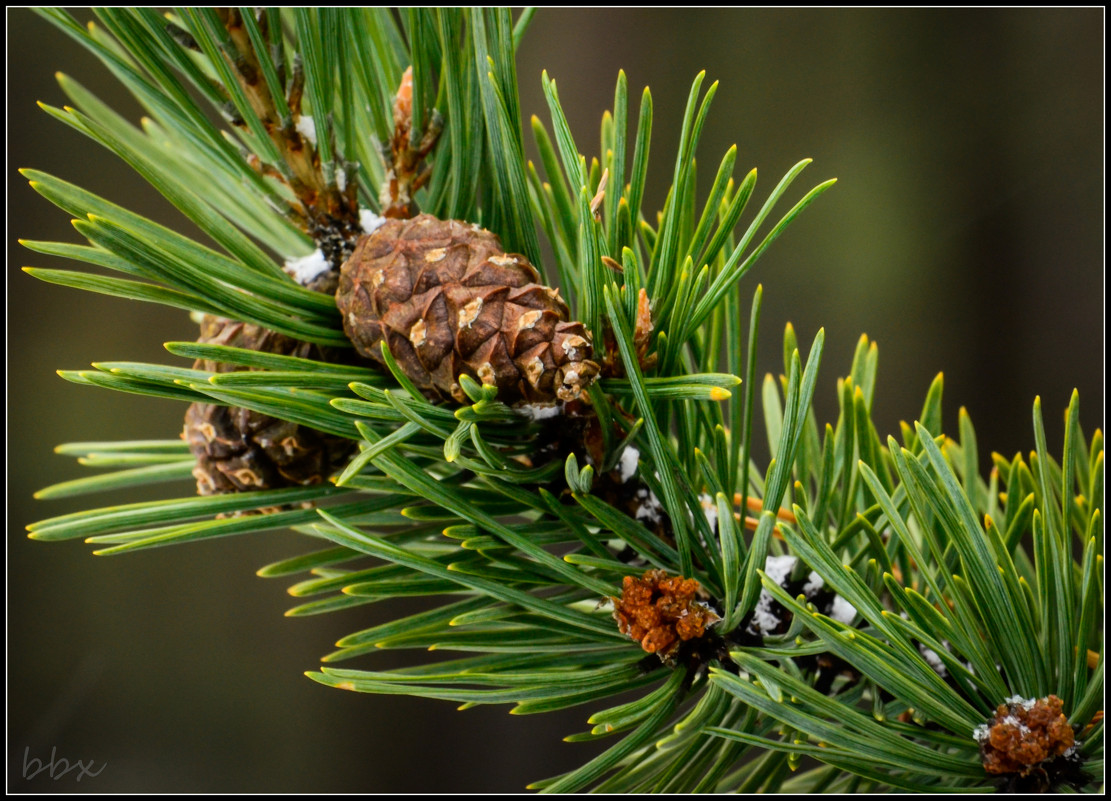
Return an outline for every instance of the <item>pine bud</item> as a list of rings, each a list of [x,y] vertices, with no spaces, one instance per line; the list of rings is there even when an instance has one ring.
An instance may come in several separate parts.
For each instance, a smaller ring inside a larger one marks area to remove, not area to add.
[[[621,598],[611,598],[614,605],[614,616],[622,633],[641,643],[643,649],[664,658],[675,652],[681,642],[703,637],[708,627],[719,620],[718,615],[704,603],[696,599],[702,587],[697,580],[680,576],[669,576],[664,570],[650,570],[641,577],[624,576]]]

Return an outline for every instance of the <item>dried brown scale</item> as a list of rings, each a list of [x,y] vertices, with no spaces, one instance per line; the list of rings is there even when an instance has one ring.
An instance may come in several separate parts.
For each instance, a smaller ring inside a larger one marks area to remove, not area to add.
[[[279,153],[284,172],[264,163],[252,154],[247,156],[249,164],[262,175],[275,178],[289,187],[295,199],[289,201],[288,216],[311,235],[335,270],[349,256],[355,240],[360,233],[357,182],[353,174],[345,175],[347,180],[342,190],[335,180],[326,180],[317,147],[298,129],[305,78],[300,62],[295,60],[286,103],[291,115],[283,120],[269,86],[264,79],[259,59],[244,25],[239,9],[225,8],[215,10],[228,35],[228,44],[223,53],[251,108]],[[268,16],[261,13],[256,20],[264,39],[267,35]],[[335,287],[322,283],[309,287],[331,294]],[[284,64],[278,63],[278,81],[285,84]],[[246,123],[236,114],[233,124],[246,129]],[[334,283],[335,277],[325,277]]]
[[[343,465],[355,442],[244,408],[194,402],[186,412],[183,436],[197,460],[193,473],[197,481],[198,494],[205,495],[318,484]],[[205,315],[199,342],[319,360],[336,360],[334,352],[251,324]],[[245,368],[206,360],[197,360],[193,368],[214,372],[231,372]]]
[[[496,235],[472,224],[422,214],[410,220],[392,220],[358,241],[354,253],[342,267],[337,301],[346,333],[360,354],[382,363],[382,339],[403,371],[430,399],[466,400],[457,380],[465,373],[481,383],[496,385],[505,403],[567,401],[578,399],[598,373],[588,332],[581,323],[567,320],[570,312],[556,290],[540,284],[536,269],[523,256],[505,253]]]
[[[411,219],[421,212],[412,196],[427,182],[431,174],[430,169],[421,169],[422,161],[435,147],[443,128],[443,121],[437,109],[431,109],[428,122],[421,134],[421,138],[415,147],[411,144],[413,119],[413,75],[411,66],[404,71],[395,99],[393,109],[394,127],[389,143],[382,146],[382,156],[387,168],[380,197],[384,217],[392,219]]]

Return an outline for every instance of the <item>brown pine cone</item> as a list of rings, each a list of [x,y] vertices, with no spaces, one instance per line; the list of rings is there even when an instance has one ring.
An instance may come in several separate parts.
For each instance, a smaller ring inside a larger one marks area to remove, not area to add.
[[[344,463],[355,444],[352,440],[327,434],[296,424],[246,409],[198,402],[191,405],[186,413],[183,437],[198,460],[193,474],[197,480],[198,494],[205,495],[319,484]],[[202,322],[200,342],[251,349],[256,351],[329,361],[324,349],[254,325],[206,314]],[[197,360],[193,368],[216,372],[229,372],[245,368],[206,360]]]
[[[457,381],[462,373],[499,388],[498,398],[505,403],[567,401],[578,399],[598,374],[589,333],[580,322],[569,321],[569,310],[557,291],[539,283],[539,275],[523,255],[505,254],[496,235],[475,225],[423,214],[408,220],[391,220],[359,240],[351,257],[343,264],[336,298],[346,333],[359,353],[382,363],[381,340],[386,335],[391,353],[405,374],[431,399],[467,400]]]

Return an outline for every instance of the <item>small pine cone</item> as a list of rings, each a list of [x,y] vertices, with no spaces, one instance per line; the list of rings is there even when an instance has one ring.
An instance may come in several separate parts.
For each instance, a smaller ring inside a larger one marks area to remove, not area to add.
[[[342,464],[355,445],[353,441],[246,409],[198,402],[191,405],[186,413],[183,437],[198,460],[193,472],[200,495],[206,495],[316,484],[321,483]],[[263,352],[326,360],[329,354],[319,347],[254,325],[206,315],[202,321],[200,342],[244,348]],[[216,372],[229,372],[244,368],[198,359],[193,368]]]
[[[457,379],[463,374],[499,388],[499,399],[506,403],[568,401],[578,398],[598,374],[589,334],[580,322],[568,321],[569,311],[557,290],[541,285],[536,271],[524,256],[504,253],[497,235],[471,224],[423,214],[408,220],[391,220],[358,241],[354,252],[341,269],[337,301],[346,333],[359,353],[382,363],[381,342],[385,335],[392,355],[406,375],[431,399],[466,401]]]

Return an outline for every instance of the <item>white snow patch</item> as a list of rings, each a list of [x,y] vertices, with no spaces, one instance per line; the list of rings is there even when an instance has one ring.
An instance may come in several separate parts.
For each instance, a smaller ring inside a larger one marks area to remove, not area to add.
[[[657,496],[649,490],[645,489],[640,489],[637,496],[641,502],[637,510],[636,517],[637,520],[646,520],[651,523],[659,523],[662,519],[663,508]]]
[[[630,479],[636,472],[639,459],[639,450],[631,446],[627,446],[622,453],[619,464],[620,470],[620,482],[624,483]]]
[[[753,618],[746,630],[750,633],[764,635],[774,631],[779,627],[781,620],[773,611],[772,604],[774,600],[766,590],[761,590],[761,594],[753,613]]]
[[[347,178],[345,169],[340,168],[335,173],[335,180],[338,191],[341,193],[345,192]]]
[[[331,269],[331,264],[319,248],[312,253],[304,257],[285,261],[284,268],[300,285],[306,285],[323,273]]]
[[[941,659],[937,652],[921,644],[917,647],[920,653],[930,666],[940,677],[945,678],[948,674],[944,663]]]
[[[552,418],[562,414],[562,406],[559,404],[540,404],[519,404],[513,407],[515,411],[520,413],[532,420],[537,421]]]
[[[698,496],[711,531],[717,532],[718,515],[716,503],[715,499],[707,493],[703,493]]]
[[[811,571],[803,588],[802,592],[808,599],[824,587],[824,579],[814,571]]]
[[[1026,699],[1016,694],[1008,698],[1004,699],[1005,703],[1012,706],[1021,706],[1024,710],[1028,711],[1033,708],[1037,701],[1037,699]]]
[[[764,571],[767,576],[780,586],[784,586],[797,562],[797,558],[793,556],[767,556],[765,564]]]
[[[973,728],[972,738],[978,742],[983,742],[989,739],[990,733],[990,727],[984,723]]]
[[[756,605],[753,611],[753,618],[746,630],[750,633],[764,635],[774,631],[781,624],[781,620],[774,610],[775,599],[766,589],[762,589]],[[797,561],[795,556],[768,556],[765,562],[764,573],[781,587],[785,585]]]
[[[830,608],[829,617],[839,622],[850,625],[856,617],[857,611],[853,605],[839,595],[835,595]]]
[[[1020,734],[1027,734],[1031,730],[1015,716],[1012,714],[1005,717],[999,723],[1019,729]]]
[[[296,125],[296,130],[311,143],[315,148],[317,144],[317,139],[315,126],[315,122],[312,116],[304,115],[300,116]]]
[[[387,222],[386,218],[379,216],[369,209],[360,209],[359,213],[360,225],[364,233],[368,234],[372,233]]]

